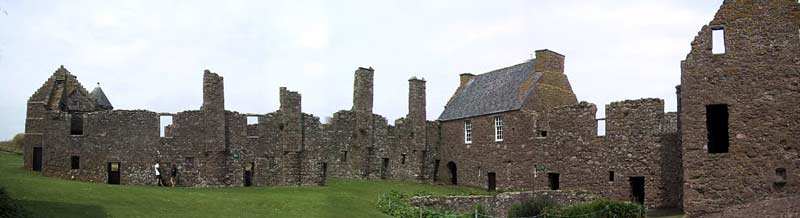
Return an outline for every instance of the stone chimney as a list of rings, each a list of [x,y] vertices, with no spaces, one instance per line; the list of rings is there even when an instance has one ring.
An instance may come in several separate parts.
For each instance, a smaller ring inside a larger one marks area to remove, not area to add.
[[[470,73],[463,73],[461,74],[460,75],[460,83],[459,87],[462,87],[466,85],[475,75],[474,75]]]
[[[539,50],[535,51],[535,72],[549,72],[564,73],[564,66],[565,56],[558,53],[550,50],[545,49],[543,50]]]
[[[224,102],[224,86],[223,77],[222,77],[215,73],[213,73],[209,70],[205,70],[203,80],[203,104],[200,110],[207,111],[225,111]]]

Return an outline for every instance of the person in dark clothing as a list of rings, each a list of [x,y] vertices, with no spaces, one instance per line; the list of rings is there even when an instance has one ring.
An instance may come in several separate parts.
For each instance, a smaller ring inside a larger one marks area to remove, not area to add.
[[[177,164],[173,163],[171,168],[171,172],[170,183],[171,187],[175,187],[176,185],[177,177],[177,173],[178,169],[177,168]]]

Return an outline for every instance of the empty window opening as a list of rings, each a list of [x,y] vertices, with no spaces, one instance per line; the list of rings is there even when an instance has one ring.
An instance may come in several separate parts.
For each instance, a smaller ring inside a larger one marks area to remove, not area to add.
[[[597,124],[597,136],[605,136],[606,134],[606,120],[605,118],[601,118],[596,120]]]
[[[250,137],[257,137],[258,135],[258,129],[259,117],[255,116],[247,116],[246,121],[247,123],[246,128],[247,136]]]
[[[70,159],[71,165],[71,169],[80,169],[80,160],[79,156],[71,156]]]
[[[786,184],[787,180],[787,173],[785,168],[778,168],[774,171],[776,172],[776,176],[775,185],[782,186]]]
[[[537,131],[537,136],[541,138],[544,138],[548,136],[548,132],[546,131]]]
[[[472,124],[470,120],[465,120],[464,123],[464,131],[465,143],[470,144],[468,143],[472,143]]]
[[[173,120],[173,116],[169,115],[163,115],[159,117],[160,119],[160,137],[172,137]]]
[[[614,176],[615,172],[613,171],[609,171],[609,181],[612,182],[615,180],[615,174]]]
[[[716,105],[706,105],[706,112],[707,135],[708,141],[708,153],[727,153],[729,149],[728,122],[728,105],[722,104],[718,104]]]
[[[341,151],[343,152],[341,159],[342,162],[346,162],[347,160],[347,153],[349,152],[345,151]]]
[[[405,164],[406,160],[406,154],[404,153],[405,154],[401,154],[401,164]]]
[[[503,141],[503,118],[499,116],[498,116],[494,118],[495,128],[495,141],[499,142],[502,141]]]
[[[388,175],[389,159],[387,158],[382,158],[381,178],[382,179],[387,179]]]
[[[71,115],[70,130],[70,134],[73,135],[83,135],[83,116],[80,114],[73,114]]]
[[[726,53],[725,32],[724,28],[716,28],[712,30],[712,54],[724,54]]]
[[[548,177],[550,189],[553,190],[559,190],[560,186],[560,182],[559,180],[560,174],[558,173],[548,173]]]

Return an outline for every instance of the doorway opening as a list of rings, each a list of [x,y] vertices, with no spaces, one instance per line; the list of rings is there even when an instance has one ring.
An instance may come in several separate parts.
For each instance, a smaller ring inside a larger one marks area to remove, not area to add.
[[[558,173],[548,173],[548,177],[550,189],[553,190],[559,190],[560,188],[560,174]]]
[[[121,176],[120,163],[118,162],[109,162],[107,166],[108,182],[108,184],[112,184],[119,185],[120,183],[120,174]]]
[[[453,185],[457,185],[458,183],[457,171],[457,167],[455,163],[451,161],[447,164],[447,166],[451,175],[451,184]]]
[[[35,171],[42,171],[42,157],[43,153],[42,151],[42,147],[34,147],[33,159],[32,168]]]
[[[494,172],[489,172],[487,175],[488,178],[487,183],[487,190],[491,192],[496,191],[496,173]]]
[[[388,175],[389,159],[387,158],[383,158],[382,161],[381,175],[381,179],[387,179]]]
[[[640,204],[644,204],[645,194],[645,177],[630,177],[631,194],[634,202],[636,202]]]
[[[254,163],[252,162],[245,164],[244,173],[244,186],[247,187],[252,186],[252,182]]]

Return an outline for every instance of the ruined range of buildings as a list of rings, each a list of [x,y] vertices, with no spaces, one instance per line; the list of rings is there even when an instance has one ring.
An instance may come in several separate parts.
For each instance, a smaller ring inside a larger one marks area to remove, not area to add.
[[[323,185],[328,177],[436,182],[504,190],[576,189],[592,191],[610,198],[636,201],[654,208],[681,208],[691,217],[718,212],[735,205],[800,194],[797,178],[800,171],[799,143],[800,123],[800,15],[800,7],[795,0],[726,0],[713,21],[699,32],[686,59],[682,62],[681,83],[677,88],[678,112],[665,113],[663,99],[645,99],[614,102],[605,107],[606,118],[596,117],[597,107],[591,103],[579,102],[564,71],[565,56],[549,50],[536,51],[536,59],[479,75],[461,74],[459,86],[436,121],[426,120],[425,80],[409,79],[408,115],[390,125],[384,117],[373,113],[373,69],[360,68],[355,71],[353,108],[336,112],[328,123],[321,123],[318,117],[302,112],[300,94],[280,87],[280,110],[266,114],[246,114],[225,110],[223,78],[206,70],[203,82],[203,103],[201,109],[170,114],[139,110],[115,110],[100,87],[89,93],[78,81],[76,77],[61,66],[29,100],[24,143],[25,167],[53,177],[100,183],[156,185],[152,165],[157,162],[165,169],[177,168],[177,185],[196,187],[295,185]]]

